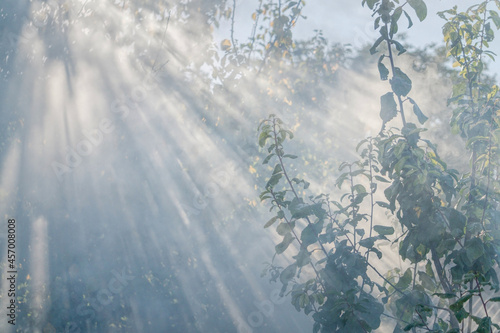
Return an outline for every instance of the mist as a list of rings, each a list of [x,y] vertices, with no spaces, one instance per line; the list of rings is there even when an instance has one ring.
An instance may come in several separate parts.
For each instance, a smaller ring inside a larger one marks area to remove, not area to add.
[[[15,327],[2,318],[0,332],[311,332],[313,319],[295,311],[288,296],[280,297],[281,286],[260,275],[266,263],[273,260],[274,246],[281,241],[279,235],[262,227],[272,215],[258,197],[271,167],[261,164],[266,154],[258,145],[258,122],[274,112],[294,131],[295,139],[286,145],[290,152],[304,155],[289,167],[294,173],[308,178],[311,194],[334,191],[340,161],[356,159],[354,150],[360,139],[377,134],[381,128],[379,98],[388,88],[379,78],[375,62],[361,45],[346,54],[349,60],[333,59],[319,80],[314,63],[303,67],[239,67],[242,60],[226,54],[220,41],[230,39],[230,21],[221,18],[221,29],[214,31],[209,14],[226,6],[223,1],[6,1],[0,4],[0,120],[1,130],[0,209],[4,221],[15,218],[18,309]],[[409,55],[402,61],[414,76],[414,97],[429,117],[446,111],[446,101],[436,97],[448,95],[451,84],[431,65],[420,71],[412,69],[416,59]],[[464,162],[453,148],[454,141],[437,133],[448,124],[436,122],[428,135],[435,138],[459,169]],[[6,267],[2,269],[0,308],[9,307]],[[7,230],[2,226],[0,238],[2,264],[7,262]],[[289,78],[308,82],[292,101]],[[274,260],[284,266],[291,258],[284,254]],[[379,267],[386,267],[391,259],[385,256]],[[232,81],[220,80],[232,76]]]

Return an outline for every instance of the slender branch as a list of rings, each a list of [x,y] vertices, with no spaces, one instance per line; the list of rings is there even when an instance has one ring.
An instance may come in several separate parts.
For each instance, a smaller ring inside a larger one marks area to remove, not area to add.
[[[273,132],[275,144],[275,150],[276,154],[278,157],[280,165],[287,181],[294,195],[298,200],[300,196],[298,196],[292,183],[289,178],[288,174],[287,174],[285,166],[283,162],[280,149],[282,148],[281,144],[279,144],[277,136],[276,125],[276,119],[273,119]],[[317,240],[322,250],[326,256],[327,257],[328,257],[328,253],[319,238],[317,236]],[[309,217],[306,216],[305,218],[309,225],[313,224],[312,223],[309,218]]]
[[[451,286],[448,281],[446,277],[445,272],[442,266],[436,250],[434,246],[432,248],[431,246],[431,251],[432,259],[438,275],[440,283],[446,293],[452,293],[453,291]],[[451,326],[455,329],[459,329],[459,323],[456,317],[453,312],[450,312],[450,320]],[[455,302],[455,298],[450,299],[450,303]]]
[[[166,62],[161,66],[157,69],[155,68],[156,66],[161,49],[163,46],[165,38],[166,33],[168,28],[171,15],[170,11],[169,10],[166,24],[161,41],[160,47],[156,55],[155,59],[151,68],[154,73],[158,72],[168,61]]]
[[[479,63],[482,62],[482,58],[483,50],[484,45],[483,45],[485,33],[486,25],[486,16],[488,12],[487,10],[487,6],[490,1],[491,0],[487,0],[486,3],[485,9],[483,15],[483,19],[481,32],[480,37],[480,46],[479,59]],[[478,75],[477,79],[478,83],[481,82],[480,77],[482,71],[481,71],[477,73],[479,74]]]
[[[417,308],[415,308],[415,310],[417,313],[419,317],[422,322],[422,324],[424,324],[428,331],[432,331],[431,330],[424,319],[420,312],[419,312]]]
[[[297,240],[300,246],[302,246],[302,244],[299,237],[297,235],[292,227],[291,222],[284,216],[283,218],[289,227],[296,240]],[[274,192],[271,188],[269,191],[271,194],[278,208],[282,211],[283,211],[283,209],[276,197]]]
[[[481,302],[483,306],[484,311],[486,315],[486,317],[489,317],[485,301],[484,301],[481,290],[481,286],[477,277],[475,279],[477,286],[479,296],[481,300]],[[490,327],[490,333],[493,333],[491,326]]]
[[[369,236],[371,239],[372,235],[373,226],[374,202],[374,190],[372,186],[373,186],[373,172],[372,159],[373,145],[372,138],[370,138],[369,145],[369,153],[368,157],[369,165],[370,187],[370,227]],[[368,251],[367,254],[367,262],[369,259],[370,251]]]
[[[469,314],[472,314],[473,310],[473,298],[472,296],[469,300],[468,304],[469,308]],[[468,333],[471,333],[472,329],[472,316],[469,316],[468,321]],[[469,290],[472,290],[473,288],[473,281],[470,281],[469,288]]]
[[[354,191],[354,185],[352,173],[352,165],[349,165],[351,189],[351,191],[352,219],[355,220],[356,218],[357,212],[356,208],[354,204],[354,196],[355,198]],[[356,229],[353,223],[354,230],[353,235],[353,245],[355,248],[356,244]]]
[[[406,293],[397,287],[380,273],[373,265],[368,262],[366,262],[368,266],[372,268],[375,272],[380,277],[396,291],[402,295],[404,296],[408,296]]]
[[[492,148],[492,137],[491,122],[490,124],[489,137],[488,148],[487,163],[488,161],[487,179],[487,183],[485,191],[485,196],[483,210],[481,220],[481,225],[483,228],[483,230],[485,230],[484,223],[485,215],[487,208],[489,192],[490,185],[491,179],[491,165],[490,160],[491,162]]]

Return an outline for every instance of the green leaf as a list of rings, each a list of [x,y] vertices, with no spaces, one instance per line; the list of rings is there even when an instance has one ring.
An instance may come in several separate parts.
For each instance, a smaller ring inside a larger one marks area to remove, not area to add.
[[[376,179],[381,182],[386,183],[390,183],[390,181],[380,176],[376,175],[375,178]]]
[[[299,156],[288,154],[286,154],[282,157],[285,158],[295,159]]]
[[[302,248],[296,256],[293,256],[293,258],[297,260],[296,261],[298,267],[302,267],[310,263],[310,253],[304,248]]]
[[[284,223],[280,223],[277,227],[276,230],[278,234],[283,236],[292,231],[295,226],[295,222],[289,222],[291,223],[286,222],[282,222]]]
[[[401,277],[396,285],[397,288],[401,289],[405,289],[409,286],[412,281],[412,272],[410,268],[408,268],[405,272],[403,276]]]
[[[461,297],[454,303],[450,305],[450,310],[457,312],[462,308],[464,303],[468,301],[473,295],[474,294],[468,294],[466,295]]]
[[[292,213],[292,217],[297,219],[302,218],[304,218],[311,215],[315,215],[320,218],[325,217],[323,216],[327,213],[326,212],[321,206],[323,205],[321,203],[317,203],[315,204],[302,206],[292,207],[291,206],[290,210]]]
[[[435,279],[434,270],[433,272],[432,264],[430,260],[428,260],[426,264],[425,269],[426,274],[432,278],[433,279]]]
[[[262,131],[259,137],[259,145],[260,147],[264,147],[265,144],[267,139],[272,137],[268,134],[268,132],[266,131]]]
[[[365,4],[366,3],[370,9],[373,9],[376,3],[380,1],[381,0],[363,0],[362,5],[363,7]]]
[[[392,212],[394,212],[396,208],[396,198],[399,193],[400,189],[402,185],[399,181],[394,181],[388,188],[384,190],[384,193],[386,197],[390,204],[390,208]]]
[[[424,324],[420,322],[415,321],[407,325],[403,328],[403,331],[407,332],[416,327],[423,327],[424,325]]]
[[[366,189],[363,185],[359,184],[358,184],[353,187],[353,189],[354,191],[360,194],[365,193],[366,193]]]
[[[379,239],[378,237],[368,237],[370,238],[366,238],[360,241],[359,240],[359,245],[360,245],[366,248],[371,249],[373,248],[375,241]]]
[[[265,187],[266,189],[271,188],[278,184],[279,180],[281,179],[282,175],[283,174],[279,173],[272,176],[267,183]]]
[[[302,179],[294,178],[291,180],[296,183],[297,184],[298,184],[302,183],[305,190],[306,189],[310,186],[310,183]]]
[[[408,21],[408,29],[412,27],[413,23],[410,17],[406,11],[403,11]]]
[[[359,296],[358,302],[354,305],[355,311],[354,315],[357,317],[353,323],[352,329],[345,330],[345,332],[364,332],[371,331],[376,329],[380,326],[381,320],[381,316],[384,311],[384,306],[376,299],[372,295],[362,292]],[[359,331],[359,324],[358,320],[360,320],[364,325],[368,325],[368,330]]]
[[[461,308],[461,309],[455,312],[454,311],[455,316],[459,322],[461,322],[470,315],[469,314],[464,308]],[[489,333],[489,329],[487,332],[483,332],[485,333]],[[475,333],[479,333],[479,331],[475,331]],[[459,333],[459,331],[456,332]]]
[[[295,239],[291,233],[287,233],[284,238],[282,242],[275,246],[275,250],[277,254],[280,254],[284,252],[293,241]]]
[[[377,52],[377,48],[380,44],[383,40],[384,42],[384,37],[382,36],[380,37],[379,37],[370,49],[370,51],[369,49],[371,55],[375,54]]]
[[[383,208],[390,209],[390,205],[388,203],[381,201],[377,201],[376,204]]]
[[[449,218],[451,233],[454,237],[460,237],[465,234],[466,218],[462,213],[454,209],[451,209]]]
[[[394,94],[391,92],[390,92],[382,96],[381,97],[381,107],[380,116],[384,123],[384,124],[388,122],[395,117],[396,117],[398,111],[397,109],[397,105],[394,98]]]
[[[297,269],[297,265],[296,264],[292,264],[283,270],[280,275],[280,281],[285,285],[289,283],[293,278],[295,275]]]
[[[281,166],[278,162],[278,164],[276,164],[274,169],[272,175],[275,175],[283,171]]]
[[[481,239],[477,238],[471,238],[466,244],[466,255],[468,259],[472,262],[479,258],[480,257],[485,253],[485,250],[482,242]]]
[[[303,229],[301,235],[302,247],[306,247],[318,241],[318,235],[320,231],[321,233],[321,226],[313,224],[309,224],[308,226]]]
[[[406,52],[406,49],[402,44],[395,40],[391,40],[391,43],[394,44],[398,52],[398,56]]]
[[[423,287],[428,290],[433,291],[436,289],[436,284],[434,280],[427,274],[425,272],[419,271],[418,274]]]
[[[363,229],[355,229],[356,234],[360,235],[362,238],[365,234],[365,230]]]
[[[500,19],[499,15],[496,11],[492,10],[489,11],[490,15],[490,16],[494,23],[497,29],[500,29]]]
[[[411,90],[412,86],[412,82],[407,75],[403,72],[402,72],[400,68],[396,67],[394,70],[393,77],[390,81],[391,86],[394,92],[395,93],[399,96],[406,96]]]
[[[268,228],[270,226],[275,223],[278,218],[276,215],[275,217],[271,218],[264,226],[264,228]]]
[[[416,116],[417,116],[418,120],[421,124],[424,124],[428,119],[428,117],[424,115],[419,107],[416,103],[412,98],[408,98],[408,99],[413,106],[413,111]]]
[[[422,21],[426,18],[427,14],[427,7],[424,1],[422,0],[408,0],[409,5],[414,9],[420,21]]]
[[[383,255],[381,251],[374,247],[373,246],[370,250],[370,251],[375,252],[379,260],[380,259],[381,259]]]
[[[489,301],[490,302],[500,302],[500,297],[492,297],[494,298],[490,298]]]
[[[276,153],[272,153],[270,154],[266,157],[262,163],[263,164],[267,164],[270,160],[275,154]]]
[[[491,318],[489,317],[483,317],[485,318],[481,318],[478,324],[478,327],[476,331],[478,333],[488,333],[492,332],[491,326],[492,326]]]
[[[384,60],[385,55],[381,55],[378,61],[378,68],[381,80],[386,80],[388,79],[389,71],[386,66],[382,63],[383,58]]]
[[[391,20],[391,25],[390,29],[391,35],[392,36],[397,33],[398,29],[398,27],[397,23],[402,13],[402,7],[400,6],[394,10]]]
[[[392,227],[383,226],[379,225],[377,225],[373,227],[374,231],[378,233],[378,234],[383,236],[390,235],[394,234],[394,228]]]
[[[405,166],[406,164],[406,162],[409,158],[409,156],[405,156],[398,161],[394,167],[395,174],[396,172],[398,175]]]
[[[443,299],[450,299],[456,297],[456,294],[452,293],[434,293],[433,295],[437,296]]]

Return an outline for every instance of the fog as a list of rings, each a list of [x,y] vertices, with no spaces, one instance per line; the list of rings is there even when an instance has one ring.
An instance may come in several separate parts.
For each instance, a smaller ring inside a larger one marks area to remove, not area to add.
[[[16,219],[16,259],[19,302],[16,327],[8,324],[4,312],[8,305],[7,267],[2,268],[0,332],[307,332],[312,330],[313,319],[295,311],[288,297],[279,297],[280,283],[269,283],[269,276],[261,277],[265,262],[271,262],[279,235],[262,227],[272,215],[258,197],[269,171],[261,163],[266,154],[258,146],[258,121],[275,112],[295,131],[296,139],[288,144],[290,151],[306,155],[290,168],[308,177],[314,194],[333,190],[339,162],[354,159],[353,150],[359,140],[380,131],[379,97],[388,87],[379,81],[375,59],[362,58],[370,65],[360,69],[339,66],[332,83],[317,82],[318,97],[304,93],[303,100],[319,99],[307,111],[284,105],[285,87],[269,92],[269,76],[242,68],[233,85],[221,85],[211,65],[225,54],[219,47],[223,33],[219,28],[214,37],[203,10],[215,7],[218,1],[169,2],[127,1],[53,1],[6,1],[0,4],[1,30],[0,61],[0,157],[0,209],[3,221]],[[446,101],[435,102],[434,96],[447,93],[449,86],[431,66],[425,72],[415,72],[414,90],[428,116],[446,110]],[[7,230],[2,227],[0,240],[2,264],[6,263]],[[303,79],[308,73],[297,71],[289,75]],[[281,256],[275,260],[285,265],[289,257]],[[414,60],[405,57],[404,63],[410,68]]]

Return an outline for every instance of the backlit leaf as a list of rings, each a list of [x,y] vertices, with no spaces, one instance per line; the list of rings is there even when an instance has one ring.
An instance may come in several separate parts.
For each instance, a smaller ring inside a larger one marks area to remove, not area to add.
[[[397,109],[397,105],[394,98],[394,94],[391,92],[390,92],[382,96],[381,97],[381,107],[380,116],[384,123],[388,122],[395,117],[396,117],[398,111]]]
[[[408,0],[409,5],[414,9],[420,21],[422,21],[426,18],[427,14],[427,7],[424,1],[422,0]]]
[[[412,86],[412,82],[407,75],[403,72],[402,72],[400,68],[396,67],[394,70],[393,77],[390,81],[393,91],[399,96],[406,96],[411,90]]]

